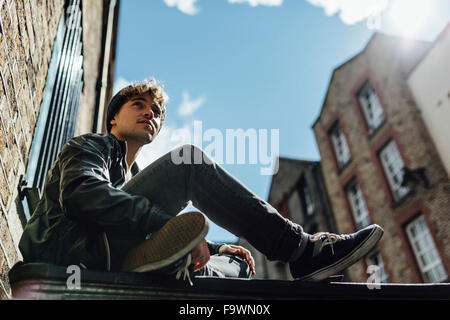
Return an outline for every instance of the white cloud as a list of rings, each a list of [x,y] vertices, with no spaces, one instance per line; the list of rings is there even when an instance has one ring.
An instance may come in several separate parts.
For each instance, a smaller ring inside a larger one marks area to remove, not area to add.
[[[178,114],[181,116],[186,116],[191,115],[199,108],[204,104],[206,98],[202,97],[198,98],[194,100],[191,100],[191,98],[189,94],[185,89],[182,93],[182,101],[180,105],[178,110]]]
[[[250,4],[250,5],[254,7],[259,5],[272,6],[280,6],[283,2],[283,0],[228,0],[229,3],[242,3],[246,2]]]
[[[169,7],[175,7],[184,13],[189,15],[193,15],[197,14],[199,10],[195,5],[198,0],[163,0]],[[280,6],[283,2],[283,0],[228,0],[229,3],[248,3],[250,6],[255,7],[259,5],[272,6]]]
[[[131,84],[132,84],[132,82],[122,77],[119,77],[119,78],[115,80],[113,87],[113,95],[114,95],[123,88]]]
[[[376,15],[380,13],[388,7],[389,0],[306,0],[311,4],[316,6],[323,7],[327,16],[332,16],[339,12],[339,16],[345,24],[353,24],[359,22],[372,16]]]
[[[191,133],[193,130],[193,122],[186,124],[180,128],[164,124],[156,137],[154,141],[149,144],[144,146],[141,151],[136,160],[136,161],[141,169],[144,168],[162,156],[176,148],[185,144],[191,144]]]
[[[165,3],[170,7],[176,7],[182,12],[189,15],[194,15],[198,12],[198,8],[194,7],[197,0],[164,0]]]

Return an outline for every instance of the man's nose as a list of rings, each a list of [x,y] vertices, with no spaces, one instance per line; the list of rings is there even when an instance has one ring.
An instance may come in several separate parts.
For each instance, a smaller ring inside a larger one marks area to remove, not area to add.
[[[153,109],[148,109],[146,110],[145,111],[145,112],[144,116],[149,119],[153,119],[154,118],[154,114],[152,110]]]

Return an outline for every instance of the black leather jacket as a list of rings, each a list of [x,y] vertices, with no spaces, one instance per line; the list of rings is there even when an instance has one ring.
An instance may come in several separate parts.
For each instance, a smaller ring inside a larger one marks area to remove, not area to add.
[[[127,165],[125,160],[126,144],[116,139],[113,135],[86,134],[70,140],[63,148],[54,164],[48,173],[43,195],[25,228],[19,246],[25,262],[43,262],[61,265],[77,265],[81,263],[90,269],[106,270],[108,258],[103,234],[108,231],[119,233],[140,235],[144,239],[147,234],[157,231],[171,217],[144,197],[131,195],[119,189],[124,185]],[[207,241],[211,254],[217,253],[220,245]]]

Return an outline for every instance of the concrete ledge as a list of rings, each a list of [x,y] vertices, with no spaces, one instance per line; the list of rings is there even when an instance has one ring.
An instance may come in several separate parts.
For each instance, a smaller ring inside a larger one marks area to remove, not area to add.
[[[379,289],[369,289],[366,283],[326,282],[310,282],[252,279],[224,279],[208,277],[193,278],[193,287],[187,282],[144,273],[113,273],[81,269],[80,289],[68,290],[67,281],[72,273],[66,273],[67,267],[38,263],[23,264],[19,263],[10,270],[9,275],[12,291],[13,299],[84,299],[107,300],[119,299],[123,300],[136,299],[142,300],[149,299],[228,299],[250,299],[254,300],[262,299],[340,300],[396,300],[423,299],[427,300],[450,299],[450,283],[428,284],[380,284]]]

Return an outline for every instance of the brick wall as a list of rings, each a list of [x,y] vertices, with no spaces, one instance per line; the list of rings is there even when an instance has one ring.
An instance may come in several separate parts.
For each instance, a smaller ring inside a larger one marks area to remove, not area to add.
[[[338,230],[342,233],[350,233],[355,231],[355,225],[345,193],[344,187],[352,177],[356,177],[363,193],[371,220],[384,228],[385,234],[378,246],[391,282],[422,282],[421,277],[404,229],[405,224],[419,212],[425,215],[426,220],[448,272],[449,272],[449,227],[448,222],[450,190],[447,176],[433,143],[425,127],[405,80],[408,71],[429,48],[429,44],[418,42],[406,43],[397,38],[376,34],[363,52],[335,70],[332,78],[321,114],[313,127],[322,160],[322,167],[336,219]],[[415,194],[408,196],[402,203],[396,203],[391,193],[377,153],[389,139],[393,139],[397,145],[405,165],[410,168],[424,167],[431,184],[429,190],[419,186]],[[384,109],[387,121],[374,133],[369,134],[360,106],[356,99],[356,92],[368,78],[373,85]],[[328,133],[331,126],[335,121],[339,121],[349,146],[352,158],[348,166],[338,171]],[[366,281],[367,277],[365,262],[360,262],[349,269],[350,276],[353,281]]]
[[[17,0],[0,0],[0,148],[0,194],[1,198],[0,229],[0,298],[7,298],[10,293],[7,272],[21,257],[17,247],[23,228],[17,211],[18,179],[25,170],[35,125],[38,115],[55,37],[59,20],[64,9],[62,0],[45,1]]]
[[[0,0],[0,167],[0,299],[9,298],[11,292],[7,275],[10,268],[22,258],[18,249],[18,245],[25,221],[18,193],[18,185],[20,177],[25,172],[34,131],[40,108],[58,26],[64,10],[64,0],[35,1],[31,0]],[[76,134],[91,132],[98,99],[98,87],[103,59],[104,29],[105,16],[108,12],[109,1],[105,0],[82,1],[84,90],[83,90],[78,119],[74,119],[77,125]],[[109,62],[113,65],[115,42],[112,48],[112,55]]]

